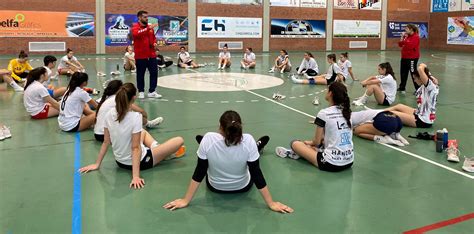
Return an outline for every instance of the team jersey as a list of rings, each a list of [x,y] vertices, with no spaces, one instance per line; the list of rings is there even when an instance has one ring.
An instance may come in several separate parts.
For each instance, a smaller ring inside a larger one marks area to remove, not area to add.
[[[219,58],[223,58],[230,59],[231,57],[231,56],[230,52],[220,52],[219,54]]]
[[[353,133],[342,113],[342,109],[336,105],[320,110],[314,123],[319,127],[324,128],[324,148],[319,148],[322,150],[324,159],[331,164],[337,166],[343,166],[352,163],[354,159],[354,155],[352,137]]]
[[[280,64],[284,63],[287,58],[288,60],[287,66],[289,66],[291,67],[291,63],[288,55],[281,55],[279,56],[278,57],[278,64]]]
[[[132,59],[134,59],[135,55],[135,53],[134,52],[128,53],[130,52],[126,52],[123,59],[123,64],[128,64],[126,63]]]
[[[245,62],[254,62],[256,59],[256,57],[254,53],[252,51],[250,54],[244,53],[244,54],[243,58]]]
[[[310,60],[304,59],[303,59],[299,68],[298,73],[301,73],[305,68],[306,70],[311,69],[319,73],[319,70],[318,65],[315,59],[313,58],[308,59]]]
[[[392,75],[388,74],[389,75],[377,75],[376,78],[381,82],[381,86],[386,96],[386,100],[391,104],[395,101],[397,89],[397,85],[395,80]]]
[[[342,74],[341,68],[336,64],[334,63],[329,66],[326,74],[325,75],[326,80],[330,80],[334,79],[335,80],[338,74]]]
[[[351,61],[347,60],[346,59],[343,63],[340,59],[338,62],[338,64],[341,70],[342,74],[345,77],[343,78],[348,78],[349,76],[349,69],[352,68],[352,64]]]
[[[439,87],[429,78],[427,85],[421,85],[420,88],[416,91],[417,103],[418,105],[415,114],[425,123],[429,124],[433,124],[436,118],[436,109],[437,97],[439,93]]]
[[[188,63],[192,61],[190,54],[187,52],[179,52],[178,55],[178,61],[181,63]]]
[[[74,55],[73,57],[69,59],[67,55],[63,56],[60,60],[60,61],[58,65],[58,70],[66,68],[70,67],[69,66],[67,62],[69,61],[70,62],[75,62],[75,63],[79,61],[77,59]]]
[[[11,59],[9,63],[7,69],[12,72],[11,77],[18,81],[22,81],[20,80],[23,79],[16,74],[21,74],[25,72],[25,71],[29,71],[33,70],[33,68],[29,63],[28,61],[27,61],[23,63],[18,62],[18,59]]]

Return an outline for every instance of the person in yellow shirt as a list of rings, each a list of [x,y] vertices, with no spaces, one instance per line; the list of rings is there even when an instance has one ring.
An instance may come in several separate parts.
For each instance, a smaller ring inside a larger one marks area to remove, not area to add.
[[[33,70],[33,67],[29,64],[28,59],[28,55],[22,50],[19,55],[17,59],[14,59],[10,60],[9,64],[7,69],[12,72],[11,74],[12,78],[18,82],[23,82],[25,81],[29,71]]]

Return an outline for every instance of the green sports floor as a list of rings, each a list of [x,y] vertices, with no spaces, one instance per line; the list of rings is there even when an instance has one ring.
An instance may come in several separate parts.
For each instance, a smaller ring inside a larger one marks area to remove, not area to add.
[[[241,71],[238,65],[240,54],[233,51],[234,59],[231,73],[257,74],[274,76],[284,81],[283,85],[250,91],[220,92],[186,91],[159,87],[164,100],[146,100],[137,102],[152,116],[164,116],[164,123],[150,132],[160,142],[174,136],[184,136],[188,154],[183,158],[164,162],[155,168],[140,173],[146,182],[145,188],[137,191],[129,189],[131,173],[116,166],[110,149],[99,171],[80,176],[75,171],[79,166],[94,163],[101,144],[95,142],[92,130],[74,134],[60,132],[56,118],[32,122],[24,110],[21,93],[15,93],[11,90],[0,92],[0,122],[11,127],[13,138],[0,142],[0,233],[222,233],[400,233],[447,220],[449,225],[432,231],[432,233],[474,233],[474,218],[457,223],[452,219],[474,213],[474,175],[461,171],[462,163],[448,163],[444,153],[435,153],[435,142],[410,139],[411,145],[402,148],[390,147],[354,137],[356,157],[353,168],[340,173],[329,173],[320,171],[303,160],[280,159],[273,154],[275,146],[288,146],[291,139],[311,139],[315,127],[307,122],[321,109],[327,107],[322,86],[293,85],[286,75],[266,73],[276,54],[257,54],[258,67],[254,70]],[[221,195],[210,192],[203,184],[188,208],[172,212],[161,208],[164,203],[184,195],[195,166],[197,145],[193,136],[217,129],[219,116],[229,108],[238,111],[243,118],[245,131],[257,138],[268,134],[271,138],[261,158],[261,167],[274,199],[293,207],[295,212],[289,215],[274,213],[267,208],[256,188],[245,194],[235,195]],[[421,62],[427,63],[434,75],[440,79],[437,119],[431,133],[437,129],[448,128],[450,138],[459,140],[461,155],[474,156],[474,58],[471,53],[451,53],[435,51],[423,51]],[[350,52],[355,76],[361,80],[377,73],[377,64],[387,61],[391,62],[398,77],[399,51]],[[98,56],[77,55],[90,75],[89,86],[103,90],[103,84],[111,77],[96,78],[97,70],[109,74],[122,61],[119,55]],[[208,72],[218,72],[215,65],[192,71],[171,67],[160,72],[160,76],[194,73],[205,77]],[[398,95],[397,102],[415,106],[413,84],[409,81],[407,95]],[[347,80],[351,98],[356,98],[363,93],[359,83]],[[215,54],[193,54],[199,63],[216,63]],[[314,53],[322,71],[326,71],[325,52]],[[278,103],[268,100],[275,91],[288,97]],[[291,52],[290,56],[295,67],[301,60],[303,52]],[[118,79],[135,83],[135,75],[122,72]],[[405,127],[402,131],[403,136],[413,135],[422,130]],[[40,57],[31,57],[33,66],[41,66]],[[67,85],[68,79],[61,76],[56,85]],[[319,106],[312,105],[312,100],[317,95],[321,96]],[[8,58],[1,57],[0,67],[7,67]],[[378,108],[372,99],[367,107]],[[353,111],[362,110],[354,107]]]

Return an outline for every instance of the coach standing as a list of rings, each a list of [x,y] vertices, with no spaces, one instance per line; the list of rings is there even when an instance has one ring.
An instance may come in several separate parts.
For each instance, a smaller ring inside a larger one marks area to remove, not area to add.
[[[399,86],[398,91],[405,93],[408,76],[409,72],[411,74],[414,85],[417,91],[419,87],[413,79],[413,73],[417,68],[418,59],[420,58],[420,39],[417,26],[412,24],[408,24],[405,29],[405,32],[403,33],[399,42],[399,47],[401,47],[401,61],[400,70],[401,82]]]
[[[147,67],[150,74],[150,83],[149,92],[147,96],[150,98],[161,98],[162,96],[155,91],[157,86],[158,74],[157,61],[156,57],[155,48],[157,45],[154,30],[155,27],[158,27],[158,24],[154,24],[148,25],[148,12],[144,11],[137,12],[138,22],[133,25],[132,30],[133,41],[135,53],[136,66],[137,72],[137,85],[139,93],[138,98],[142,100],[145,96],[144,91],[145,85],[145,81],[144,79]]]

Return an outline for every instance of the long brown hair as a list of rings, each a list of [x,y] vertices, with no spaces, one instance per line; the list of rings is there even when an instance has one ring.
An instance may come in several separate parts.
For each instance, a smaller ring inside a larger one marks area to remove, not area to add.
[[[395,74],[391,65],[389,62],[387,62],[379,64],[379,67],[386,70],[385,75],[391,74],[390,75],[394,78],[392,79],[396,80]]]
[[[124,119],[129,110],[129,108],[134,96],[136,96],[137,90],[133,83],[126,83],[125,84],[121,86],[117,93],[115,98],[116,104],[116,110],[118,114],[117,119],[119,123]]]
[[[242,140],[242,123],[240,115],[237,112],[230,110],[223,113],[219,120],[221,129],[224,134],[225,142],[226,145],[229,146],[234,145],[238,145]]]
[[[102,105],[107,99],[109,97],[116,94],[120,88],[123,84],[124,83],[120,80],[114,80],[110,81],[105,89],[96,109],[96,114],[97,112],[96,118]]]
[[[349,127],[351,127],[351,117],[350,100],[348,95],[346,86],[342,83],[338,82],[333,82],[328,88],[329,92],[331,92],[334,105],[339,106],[342,108],[342,113]]]
[[[406,27],[410,29],[415,33],[418,34],[419,32],[418,27],[416,25],[412,24],[407,24],[407,26]]]
[[[26,90],[29,86],[30,85],[35,81],[39,80],[40,79],[42,75],[47,73],[46,69],[43,67],[39,67],[32,70],[28,73],[27,80],[26,84],[24,88]]]

